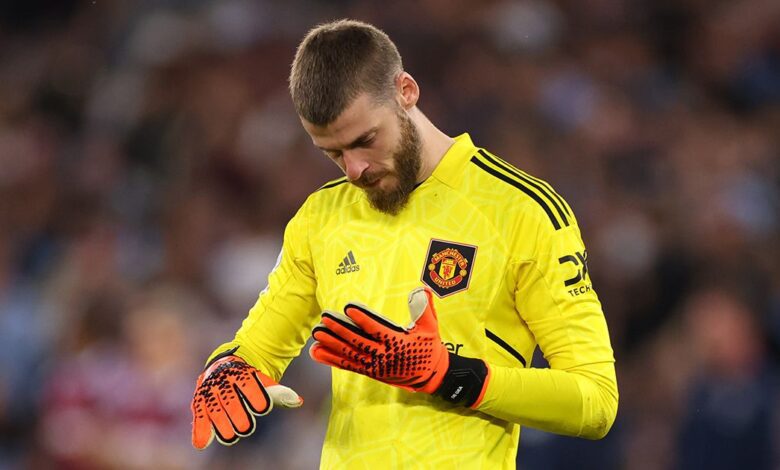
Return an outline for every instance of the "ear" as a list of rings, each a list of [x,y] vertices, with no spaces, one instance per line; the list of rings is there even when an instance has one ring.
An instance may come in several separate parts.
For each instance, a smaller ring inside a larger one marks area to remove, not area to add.
[[[398,93],[398,100],[403,109],[408,110],[415,106],[419,98],[420,91],[417,83],[409,73],[405,72],[401,72],[396,79],[396,86]]]

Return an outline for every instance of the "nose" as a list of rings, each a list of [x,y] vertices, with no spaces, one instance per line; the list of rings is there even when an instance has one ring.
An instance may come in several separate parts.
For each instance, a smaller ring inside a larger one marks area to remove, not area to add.
[[[358,157],[356,153],[347,151],[344,151],[342,155],[343,156],[344,170],[348,180],[355,181],[359,179],[363,173],[369,166],[368,162]]]

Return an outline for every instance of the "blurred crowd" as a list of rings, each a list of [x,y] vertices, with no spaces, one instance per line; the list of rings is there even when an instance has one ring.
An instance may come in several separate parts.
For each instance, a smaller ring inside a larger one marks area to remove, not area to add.
[[[195,380],[209,351],[232,336],[261,290],[279,252],[284,225],[307,195],[339,172],[311,144],[296,118],[285,85],[297,41],[316,23],[345,16],[369,21],[385,30],[398,45],[406,68],[421,85],[420,108],[450,136],[469,131],[475,142],[552,184],[576,211],[589,251],[590,273],[605,310],[616,355],[621,398],[617,422],[607,439],[591,442],[524,429],[518,459],[520,469],[780,469],[780,2],[773,0],[401,0],[397,1],[209,0],[30,0],[0,3],[0,468],[254,468],[309,469],[317,466],[329,405],[329,371],[303,355],[294,361],[283,381],[307,399],[301,410],[278,410],[260,420],[257,434],[229,449],[213,446],[201,453],[191,449],[189,404]]]

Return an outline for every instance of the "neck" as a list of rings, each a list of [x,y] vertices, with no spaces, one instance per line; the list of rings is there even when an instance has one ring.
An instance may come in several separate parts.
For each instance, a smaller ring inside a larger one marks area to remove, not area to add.
[[[421,155],[422,162],[417,182],[422,182],[430,176],[443,157],[454,142],[454,139],[444,133],[435,126],[416,106],[409,114],[412,120],[415,124],[420,135],[422,144]]]

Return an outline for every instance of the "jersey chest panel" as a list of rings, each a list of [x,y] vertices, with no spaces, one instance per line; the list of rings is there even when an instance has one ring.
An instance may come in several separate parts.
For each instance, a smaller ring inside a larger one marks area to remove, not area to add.
[[[326,310],[341,312],[347,302],[361,303],[401,325],[408,326],[410,319],[406,303],[410,290],[426,284],[435,292],[434,301],[438,312],[441,337],[451,351],[464,356],[496,355],[499,363],[518,364],[517,360],[487,337],[486,327],[492,328],[494,334],[507,336],[500,331],[511,327],[514,346],[524,350],[533,349],[533,337],[514,311],[512,289],[506,285],[506,273],[509,257],[503,235],[481,211],[447,198],[444,190],[430,191],[421,198],[412,201],[402,215],[395,217],[379,216],[360,204],[336,211],[316,228],[312,245],[312,256],[318,282],[317,297],[319,304]]]

